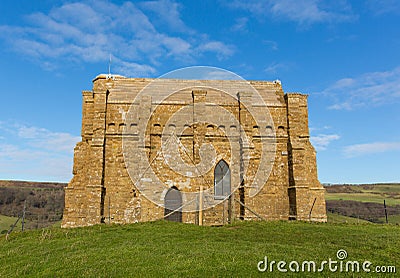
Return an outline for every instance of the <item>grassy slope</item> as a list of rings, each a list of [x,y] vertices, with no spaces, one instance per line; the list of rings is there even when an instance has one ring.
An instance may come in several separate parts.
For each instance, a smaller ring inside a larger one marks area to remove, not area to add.
[[[388,222],[391,223],[400,223],[400,215],[390,215],[389,213],[388,218]],[[384,223],[386,222],[386,218],[385,217],[381,217],[380,220]]]
[[[357,224],[361,224],[370,223],[369,221],[352,217],[345,216],[340,214],[327,212],[328,222],[331,223],[346,223]]]
[[[9,230],[10,226],[14,224],[18,218],[16,217],[10,217],[2,215],[0,215],[0,232],[2,232],[4,230]],[[15,231],[17,230],[21,230],[21,220],[20,220],[14,229]]]
[[[386,200],[386,204],[389,205],[400,205],[400,199],[388,197],[384,195],[380,195],[371,193],[327,193],[326,196],[326,200],[352,200],[362,202],[371,202],[376,203],[383,204],[383,201]]]
[[[0,215],[0,233],[6,233],[3,231],[8,231],[13,224],[15,223],[18,218],[16,217],[11,217],[3,215]],[[13,233],[17,232],[22,230],[22,219],[20,219],[17,224],[14,228]],[[29,227],[32,223],[33,222],[26,219],[25,220],[25,229],[33,229]],[[61,225],[61,221],[55,221],[57,222],[53,222],[52,226],[56,227],[60,227]],[[33,226],[35,226],[35,223],[33,223]]]
[[[16,217],[10,217],[2,215],[0,215],[0,233],[5,230],[9,230],[12,224],[13,225],[15,223],[18,218]],[[13,231],[21,231],[22,225],[22,217],[18,222],[16,226]],[[27,228],[31,222],[31,221],[25,219],[25,228]],[[61,221],[57,222],[58,223]]]
[[[394,265],[400,261],[400,244],[399,240],[400,226],[386,225],[314,224],[299,222],[249,222],[221,227],[201,227],[188,224],[161,222],[154,222],[120,226],[114,225],[100,225],[86,228],[66,229],[57,228],[12,234],[10,240],[6,241],[3,235],[0,239],[0,277],[20,276],[95,277],[160,277],[251,277],[258,276],[257,262],[267,256],[272,260],[298,261],[313,260],[320,262],[329,258],[336,259],[336,251],[343,248],[349,253],[348,260],[369,260],[375,265]],[[308,274],[313,277],[317,276],[336,277],[330,272]],[[384,277],[393,277],[387,273]],[[276,270],[272,276],[278,275]],[[302,278],[306,273],[300,273]]]

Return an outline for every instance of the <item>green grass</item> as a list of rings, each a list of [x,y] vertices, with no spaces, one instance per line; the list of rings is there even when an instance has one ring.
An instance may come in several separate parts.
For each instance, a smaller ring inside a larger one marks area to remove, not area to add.
[[[99,225],[91,227],[71,229],[54,228],[41,230],[13,233],[7,242],[3,235],[0,239],[0,277],[178,277],[236,277],[279,276],[278,270],[272,273],[259,273],[256,264],[266,256],[271,260],[297,261],[314,260],[318,263],[329,258],[336,259],[336,250],[345,249],[348,253],[348,260],[370,261],[375,265],[394,265],[400,261],[400,226],[391,225],[310,223],[298,222],[246,222],[220,227],[203,227],[187,224],[160,221],[149,223],[141,223],[129,225]],[[320,273],[299,273],[298,277],[343,277],[343,273],[333,273],[327,271]],[[355,277],[366,277],[365,273],[358,273]],[[390,273],[381,277],[393,277]]]
[[[328,200],[350,200],[362,202],[371,202],[376,203],[383,204],[384,200],[386,200],[386,204],[389,205],[400,205],[400,199],[394,198],[392,198],[386,195],[383,195],[366,192],[364,193],[326,193],[325,197],[327,201]]]
[[[0,234],[5,234],[16,221],[19,218],[15,217],[11,217],[3,215],[0,215]],[[31,220],[25,219],[25,228],[26,230],[37,229],[37,221],[33,221]],[[18,222],[16,226],[14,228],[13,232],[22,230],[22,217]],[[60,227],[61,225],[61,219],[60,221],[45,223],[47,224],[56,227]],[[44,226],[40,226],[38,227],[42,227]]]
[[[18,218],[16,217],[12,217],[1,215],[0,216],[0,233],[1,233],[6,230],[8,231],[13,224],[15,223]],[[19,221],[14,229],[14,231],[21,231],[21,221],[23,219],[20,219],[20,221]]]
[[[340,214],[327,212],[328,222],[331,223],[346,223],[357,224],[361,224],[370,223],[369,221],[357,218],[345,216]]]
[[[395,193],[400,194],[400,184],[377,184],[375,185],[370,185],[374,188],[370,189],[366,189],[360,188],[361,191],[366,192],[371,192],[390,193]]]
[[[400,223],[400,215],[390,215],[389,213],[388,218],[388,223]],[[386,223],[386,219],[385,217],[382,217],[378,219],[380,220],[384,223]]]

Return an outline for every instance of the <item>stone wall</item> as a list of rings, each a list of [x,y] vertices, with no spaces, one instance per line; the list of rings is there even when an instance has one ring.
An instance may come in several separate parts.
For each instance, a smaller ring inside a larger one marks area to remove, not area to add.
[[[73,178],[66,189],[64,218],[61,227],[73,227],[91,225],[99,223],[130,223],[163,219],[165,213],[164,198],[171,188],[177,188],[182,194],[182,222],[210,225],[220,225],[236,219],[266,219],[326,221],[324,190],[317,178],[315,151],[309,140],[307,96],[295,93],[285,94],[280,83],[263,81],[171,80],[127,78],[115,75],[112,79],[100,74],[93,82],[93,91],[83,91],[82,141],[75,146],[74,157]],[[219,160],[225,160],[229,166],[232,195],[224,200],[214,196],[214,167]],[[200,218],[198,209],[204,207]]]

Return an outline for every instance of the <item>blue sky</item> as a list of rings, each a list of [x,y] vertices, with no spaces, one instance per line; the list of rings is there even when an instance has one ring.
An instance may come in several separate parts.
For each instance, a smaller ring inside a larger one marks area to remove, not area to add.
[[[73,147],[80,139],[81,117],[81,90],[91,90],[91,81],[96,75],[107,72],[110,52],[112,56],[112,72],[131,77],[156,77],[179,68],[198,65],[221,67],[250,80],[281,80],[285,92],[309,93],[309,122],[312,141],[317,150],[319,181],[326,183],[400,182],[400,112],[400,2],[396,0],[334,1],[303,0],[227,1],[64,1],[17,1],[1,0],[0,5],[1,84],[0,121],[0,179],[14,179],[48,181],[70,181],[72,168]]]

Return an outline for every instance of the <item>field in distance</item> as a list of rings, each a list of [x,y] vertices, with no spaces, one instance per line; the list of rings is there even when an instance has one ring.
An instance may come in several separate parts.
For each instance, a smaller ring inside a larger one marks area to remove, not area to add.
[[[387,205],[400,205],[400,184],[368,184],[360,185],[337,185],[325,186],[327,191],[326,196],[326,200],[350,200],[362,202],[372,202],[382,204],[385,199]]]
[[[327,206],[328,218],[335,222],[339,222],[343,220],[345,222],[351,222],[363,220],[379,223],[385,223],[386,219],[385,215],[384,200],[386,203],[386,209],[388,216],[388,223],[400,223],[400,184],[396,183],[390,184],[385,184],[380,184],[341,185],[329,185],[325,186],[326,190],[326,195],[325,195]],[[343,218],[338,218],[338,216],[349,217],[353,219]]]

